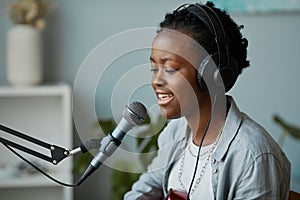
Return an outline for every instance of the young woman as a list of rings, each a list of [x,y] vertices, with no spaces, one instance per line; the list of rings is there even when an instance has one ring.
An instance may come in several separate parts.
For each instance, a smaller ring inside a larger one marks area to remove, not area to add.
[[[158,141],[159,147],[158,154],[146,171],[133,186],[131,191],[125,195],[125,199],[131,200],[136,199],[175,199],[180,197],[187,199],[288,199],[290,172],[290,164],[286,157],[274,140],[262,127],[240,111],[232,97],[224,95],[232,87],[243,68],[249,67],[249,63],[246,58],[247,50],[247,40],[243,38],[240,32],[241,27],[236,24],[227,13],[217,8],[211,3],[204,4],[193,4],[185,5],[166,15],[164,21],[160,23],[160,28],[153,41],[151,56],[152,86],[156,94],[162,115],[171,121],[161,134]]]

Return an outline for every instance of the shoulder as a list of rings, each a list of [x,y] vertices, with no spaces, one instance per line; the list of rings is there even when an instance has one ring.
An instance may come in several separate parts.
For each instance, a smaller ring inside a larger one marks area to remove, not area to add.
[[[281,157],[282,153],[281,149],[277,143],[273,138],[265,129],[265,128],[252,119],[247,115],[243,113],[242,114],[242,120],[240,128],[237,134],[235,143],[238,143],[244,146],[244,148],[248,149],[248,153],[252,154],[253,158],[264,154],[272,154],[276,156],[277,157]]]
[[[264,199],[281,195],[281,200],[288,189],[290,178],[290,163],[285,154],[277,143],[267,131],[259,124],[245,114],[242,114],[242,120],[240,128],[236,136],[236,138],[232,143],[232,152],[230,149],[228,159],[235,163],[235,172],[242,178],[237,178],[240,188],[249,187],[247,188],[253,187],[253,192],[259,184],[263,187],[266,185],[273,190],[270,194],[266,191],[262,194]],[[248,182],[245,182],[246,177],[248,177]]]
[[[235,156],[243,159],[246,165],[250,166],[253,165],[260,165],[259,163],[263,162],[266,165],[273,166],[277,166],[279,170],[288,171],[290,167],[290,163],[285,154],[277,143],[273,138],[266,130],[266,129],[247,115],[241,112],[241,118],[242,118],[240,126],[235,138],[232,142],[229,152],[234,152]]]
[[[263,157],[272,157],[277,162],[283,165],[289,163],[285,155],[277,143],[272,137],[266,130],[266,129],[247,115],[239,110],[237,106],[232,98],[230,98],[231,107],[228,113],[222,135],[220,139],[219,144],[216,149],[216,158],[222,159],[225,155],[227,159],[232,160],[241,160],[237,162],[241,162],[242,159],[244,164],[246,162],[253,163],[256,159],[260,159]]]
[[[286,190],[286,188],[289,184],[290,170],[290,163],[286,156],[277,143],[267,131],[265,128],[244,113],[240,112],[235,103],[232,102],[221,137],[214,153],[214,157],[221,162],[220,169],[223,172],[220,178],[220,182],[225,182],[230,176],[230,180],[238,185],[238,191],[241,196],[241,199],[249,199],[244,196],[245,194],[246,196],[245,189],[249,191],[249,188],[253,186],[252,191],[256,191],[259,185],[262,188],[267,185],[277,191]],[[262,195],[267,195],[267,191],[265,191]]]

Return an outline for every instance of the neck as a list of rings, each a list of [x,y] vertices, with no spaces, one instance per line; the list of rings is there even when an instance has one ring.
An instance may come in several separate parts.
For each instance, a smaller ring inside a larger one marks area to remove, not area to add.
[[[205,146],[211,144],[216,141],[222,129],[225,122],[227,106],[226,99],[224,102],[224,99],[215,101],[212,109],[212,103],[210,98],[209,98],[203,102],[202,103],[198,113],[192,116],[186,117],[189,126],[192,132],[193,141],[196,145],[200,145],[201,140],[204,135],[205,129],[209,122],[210,117],[211,119],[210,123],[202,145]]]

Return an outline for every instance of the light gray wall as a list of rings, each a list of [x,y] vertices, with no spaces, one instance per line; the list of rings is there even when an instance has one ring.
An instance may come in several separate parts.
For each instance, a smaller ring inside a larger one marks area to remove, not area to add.
[[[300,39],[298,35],[300,31],[300,13],[297,14],[276,14],[241,16],[235,16],[236,20],[245,25],[245,34],[249,39],[249,57],[251,62],[251,66],[245,70],[241,77],[239,78],[238,83],[231,93],[236,98],[241,109],[252,117],[266,128],[277,141],[281,130],[272,120],[273,114],[278,114],[290,122],[300,127],[300,94],[299,85],[300,81],[299,77],[300,69]],[[298,153],[300,146],[300,140],[296,141],[290,137],[285,140],[283,148],[292,164],[292,186],[298,191],[300,191],[300,161]]]
[[[300,61],[300,13],[288,14],[277,13],[279,14],[261,14],[257,15],[237,14],[233,15],[237,22],[245,25],[244,34],[249,40],[249,58],[252,66],[245,70],[230,94],[235,98],[242,111],[247,113],[266,128],[277,141],[280,131],[279,127],[272,122],[272,115],[278,113],[287,120],[300,126],[300,96],[299,87]],[[145,27],[156,27],[166,12],[172,10],[185,1],[140,1],[136,0],[122,1],[107,1],[91,0],[87,1],[77,0],[53,0],[54,11],[47,21],[47,27],[44,32],[44,50],[45,82],[64,81],[72,85],[75,80],[76,75],[83,61],[94,47],[111,36],[130,29]],[[131,66],[135,66],[147,63],[149,59],[149,50],[145,50],[118,58],[106,72],[99,83],[95,98],[98,117],[111,117],[111,107],[110,103],[114,86],[124,71],[129,70]],[[300,158],[297,154],[300,147],[300,142],[287,137],[283,148],[292,164],[292,173],[293,187],[300,192]],[[12,24],[5,18],[4,7],[7,2],[3,0],[0,11],[0,84],[5,84],[5,33]],[[99,174],[99,181],[95,188],[85,193],[92,196],[107,197],[107,186]],[[149,104],[153,102],[153,95],[148,86],[141,96],[150,98]],[[83,104],[87,99],[82,95]],[[89,81],[89,77],[86,77],[86,85]],[[76,194],[80,198],[80,191]],[[99,55],[99,60],[103,59]],[[298,185],[294,183],[298,180]]]

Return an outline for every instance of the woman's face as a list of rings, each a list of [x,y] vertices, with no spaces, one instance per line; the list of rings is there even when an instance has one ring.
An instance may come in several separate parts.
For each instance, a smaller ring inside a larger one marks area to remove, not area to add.
[[[205,95],[200,89],[197,82],[197,72],[195,67],[198,62],[199,56],[192,46],[189,40],[185,37],[181,37],[182,34],[178,34],[165,30],[160,32],[159,32],[153,41],[151,55],[150,59],[151,63],[152,79],[152,86],[157,96],[157,101],[161,109],[161,114],[168,119],[173,119],[175,118],[193,116],[199,112],[201,102]]]

